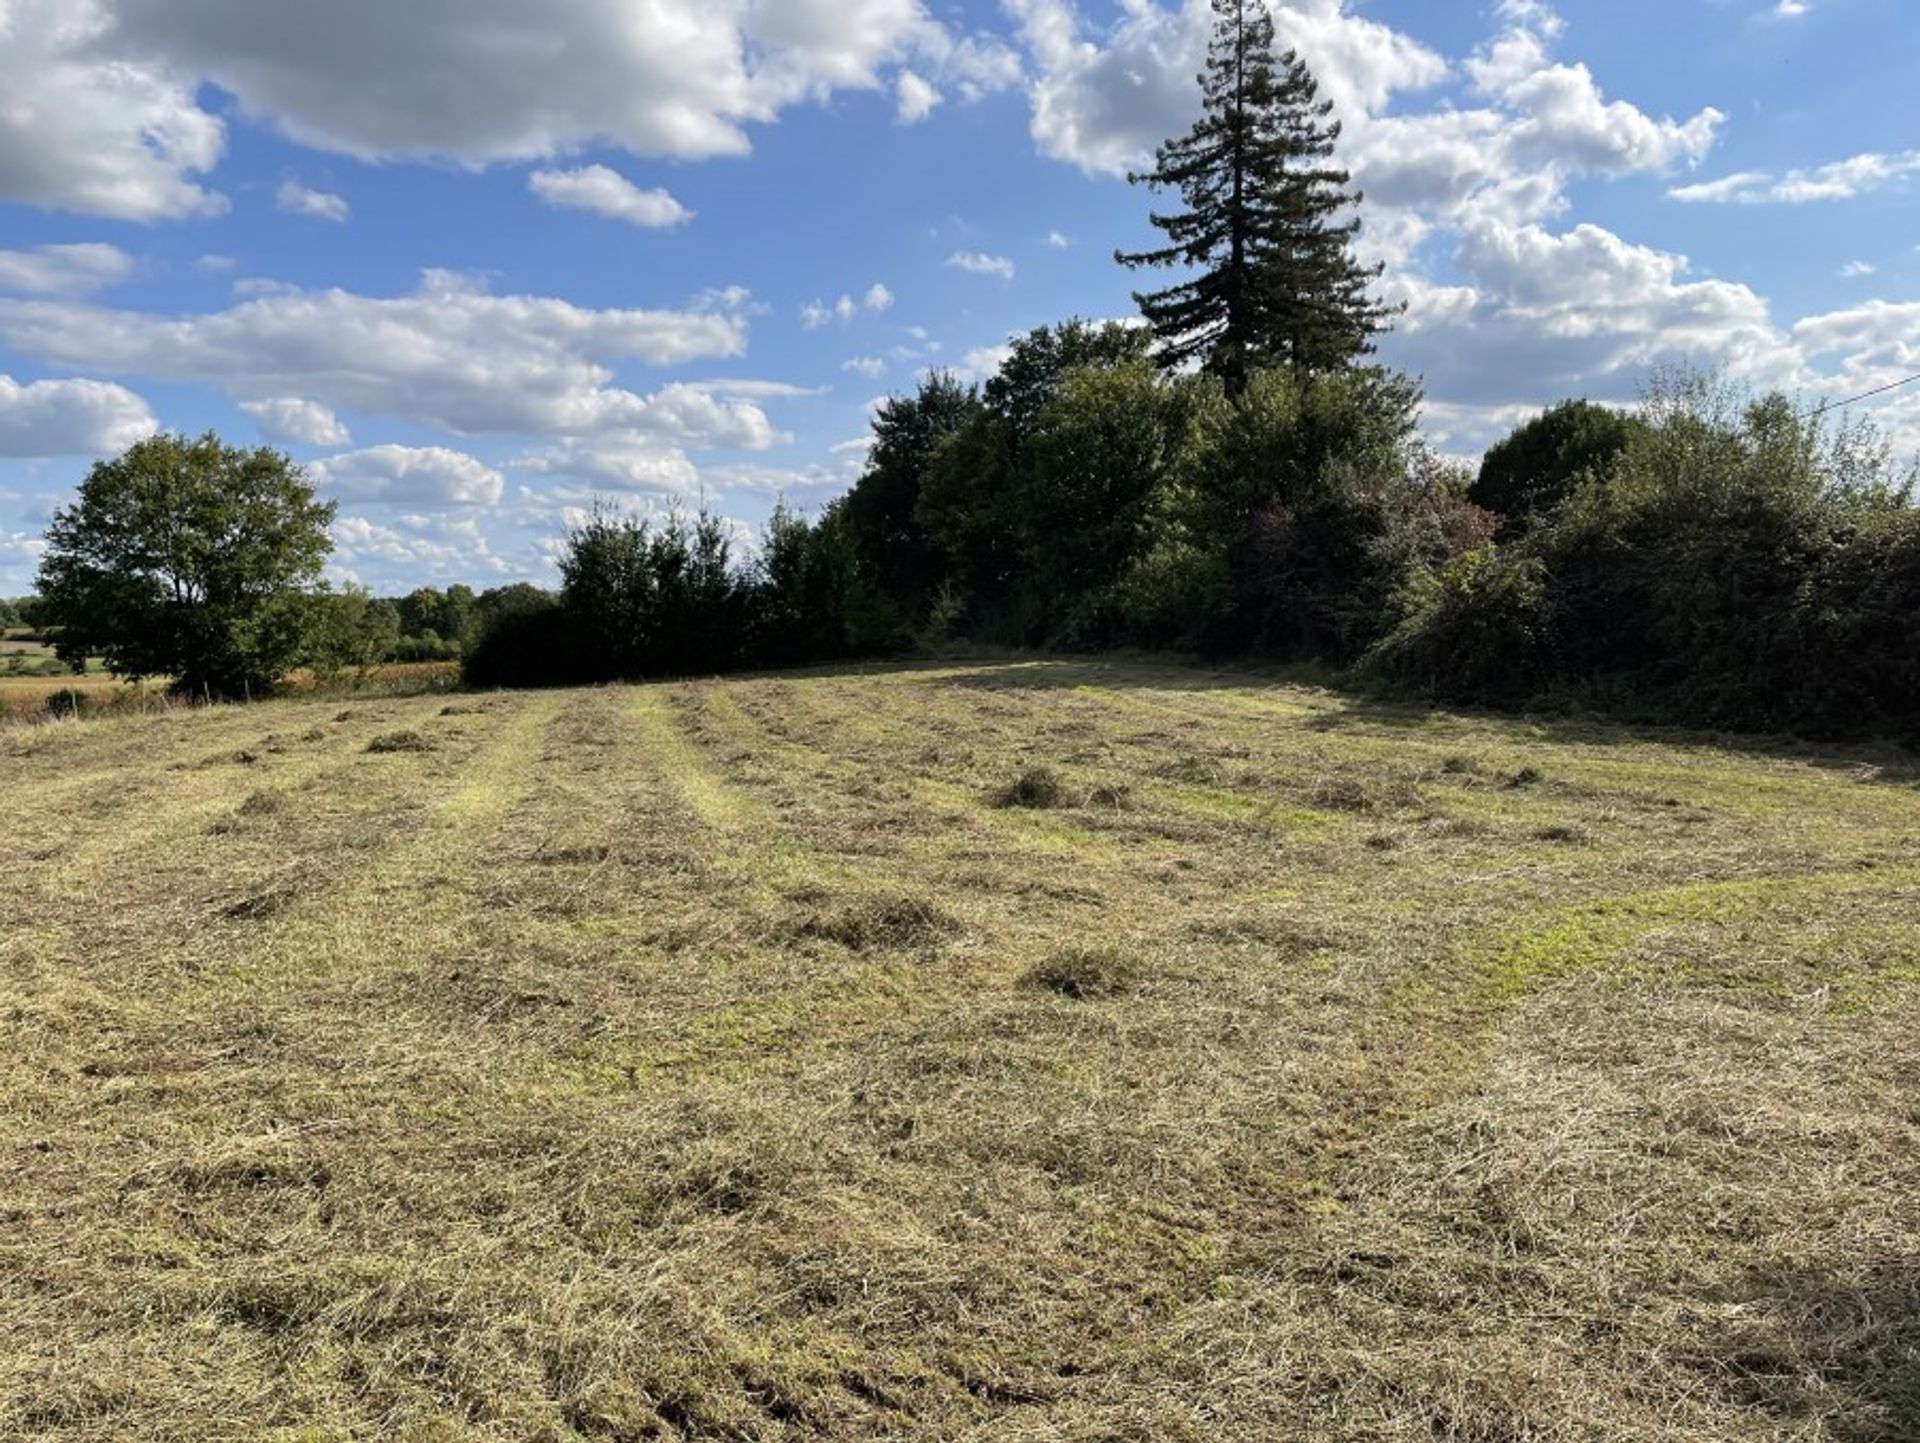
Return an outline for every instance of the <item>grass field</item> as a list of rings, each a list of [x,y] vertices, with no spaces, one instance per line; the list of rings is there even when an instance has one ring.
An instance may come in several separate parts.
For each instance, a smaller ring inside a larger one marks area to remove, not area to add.
[[[1123,663],[986,663],[540,694],[317,701],[1,729],[0,944],[0,1437],[23,1440],[1249,1440],[1883,1440],[1920,1436],[1920,789],[1897,755],[1758,746],[1392,709],[1248,675]]]

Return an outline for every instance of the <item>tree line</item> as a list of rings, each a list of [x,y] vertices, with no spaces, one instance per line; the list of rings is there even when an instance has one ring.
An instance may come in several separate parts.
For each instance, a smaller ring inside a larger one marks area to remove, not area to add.
[[[1571,399],[1522,424],[1472,469],[1442,461],[1419,439],[1419,384],[1371,362],[1376,336],[1394,320],[1353,251],[1360,198],[1330,161],[1340,128],[1297,54],[1277,54],[1265,5],[1217,0],[1199,121],[1136,180],[1180,203],[1151,217],[1167,245],[1118,260],[1183,272],[1167,289],[1138,295],[1142,324],[1063,322],[1018,337],[993,375],[975,386],[938,371],[878,409],[866,468],[850,492],[809,517],[780,506],[747,559],[712,515],[649,520],[599,508],[565,538],[557,591],[420,594],[396,605],[315,588],[330,514],[280,458],[163,436],[93,471],[76,506],[56,518],[41,572],[42,609],[66,627],[64,644],[108,652],[117,669],[183,677],[230,694],[298,654],[349,660],[406,636],[462,651],[466,680],[483,686],[575,683],[882,657],[956,641],[1075,650],[1130,646],[1318,663],[1423,697],[1504,705],[1575,701],[1627,716],[1740,727],[1920,737],[1920,536],[1913,477],[1871,432],[1694,374],[1658,375],[1632,413]]]

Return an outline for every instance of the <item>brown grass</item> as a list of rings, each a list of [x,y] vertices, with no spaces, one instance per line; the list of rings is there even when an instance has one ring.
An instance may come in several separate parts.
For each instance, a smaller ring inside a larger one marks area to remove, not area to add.
[[[1920,1436],[1920,801],[1902,758],[1386,710],[1261,679],[1150,665],[981,663],[472,699],[367,695],[0,729],[9,816],[0,851],[0,1438],[29,1440],[660,1439],[1278,1440],[1873,1440]],[[1061,788],[1050,808],[992,806],[1009,779],[1044,767]],[[396,732],[433,748],[368,754]]]

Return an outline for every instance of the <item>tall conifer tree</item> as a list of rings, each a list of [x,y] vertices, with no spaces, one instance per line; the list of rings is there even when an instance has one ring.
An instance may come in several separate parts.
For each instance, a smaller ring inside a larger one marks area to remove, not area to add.
[[[1201,83],[1203,116],[1188,133],[1159,147],[1153,172],[1129,177],[1132,182],[1180,193],[1186,209],[1150,217],[1170,242],[1162,249],[1115,255],[1125,267],[1188,267],[1200,273],[1169,288],[1135,296],[1159,343],[1159,358],[1169,369],[1196,359],[1237,394],[1253,371],[1280,362],[1309,372],[1337,369],[1367,354],[1396,311],[1373,300],[1368,290],[1383,268],[1361,266],[1350,249],[1359,219],[1338,220],[1362,198],[1347,191],[1350,174],[1327,164],[1341,130],[1308,68],[1293,50],[1275,58],[1275,28],[1266,0],[1212,0],[1218,18]]]

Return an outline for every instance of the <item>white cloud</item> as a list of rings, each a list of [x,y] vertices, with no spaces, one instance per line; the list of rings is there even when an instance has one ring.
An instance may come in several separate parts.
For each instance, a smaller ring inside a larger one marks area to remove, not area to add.
[[[126,220],[147,221],[223,213],[226,199],[202,188],[193,178],[212,169],[223,155],[225,139],[222,121],[197,107],[192,77],[160,57],[114,55],[105,48],[111,41],[115,15],[104,0],[9,0],[0,12],[0,198]]]
[[[1065,234],[1058,230],[1051,230],[1044,239],[1044,243],[1050,248],[1063,250],[1070,247],[1071,241]]]
[[[106,0],[118,21],[112,48],[216,83],[303,144],[369,159],[437,156],[471,164],[547,158],[602,141],[636,154],[694,158],[746,152],[748,123],[772,121],[784,107],[843,89],[877,87],[890,65],[930,43],[950,43],[915,0],[782,0],[771,4],[678,0],[552,0],[533,8],[517,0],[337,0],[325,5],[260,4],[237,0]]]
[[[859,300],[845,293],[833,302],[814,300],[801,308],[801,320],[806,329],[817,330],[835,323],[845,326],[862,314],[879,315],[892,308],[896,298],[884,283],[874,283]]]
[[[688,310],[590,310],[559,299],[489,295],[464,276],[429,271],[413,294],[373,298],[338,289],[267,294],[218,312],[177,318],[52,301],[0,301],[0,339],[17,351],[52,362],[167,380],[209,382],[244,400],[305,396],[333,409],[402,417],[415,423],[466,433],[580,433],[690,415],[696,406],[673,389],[649,399],[613,384],[612,363],[627,359],[663,366],[738,355],[746,348],[746,324],[736,304]],[[742,401],[715,402],[705,393],[733,436],[763,434],[764,419]]]
[[[896,79],[897,119],[901,124],[912,124],[926,119],[944,98],[933,85],[912,70],[903,70]]]
[[[276,206],[281,212],[339,223],[346,221],[350,213],[349,203],[339,195],[318,191],[292,180],[281,183],[276,194]]]
[[[1604,228],[1585,223],[1559,235],[1538,224],[1512,225],[1488,218],[1465,234],[1455,258],[1465,281],[1444,285],[1403,274],[1393,290],[1411,303],[1396,332],[1383,340],[1383,358],[1429,379],[1434,413],[1446,416],[1449,429],[1440,439],[1461,450],[1495,439],[1494,423],[1517,406],[1538,406],[1571,394],[1602,400],[1631,400],[1650,366],[1667,361],[1717,366],[1757,384],[1792,389],[1807,378],[1804,359],[1773,323],[1765,300],[1745,285],[1719,280],[1691,278],[1686,258],[1628,242]]]
[[[230,255],[210,253],[201,255],[194,263],[195,272],[205,275],[217,275],[229,273],[237,267],[238,259]]]
[[[1119,175],[1143,165],[1161,140],[1185,130],[1199,112],[1193,76],[1202,66],[1214,18],[1209,0],[1182,0],[1169,6],[1154,0],[1127,0],[1122,20],[1097,38],[1089,38],[1087,24],[1073,0],[1003,0],[1031,61],[1029,85],[1033,137],[1043,153],[1097,174]],[[1275,11],[1280,48],[1297,47],[1345,118],[1382,109],[1395,93],[1431,87],[1447,75],[1446,62],[1432,50],[1382,24],[1350,14],[1341,0],[1295,0]]]
[[[471,516],[402,515],[383,525],[358,515],[339,516],[331,529],[336,548],[330,571],[340,579],[359,581],[385,577],[402,586],[416,585],[423,579],[472,582],[479,577],[500,578],[515,574],[515,569],[494,552],[485,533]]]
[[[435,510],[458,507],[491,507],[500,501],[505,485],[501,474],[469,454],[439,447],[414,448],[396,445],[383,445],[318,460],[306,467],[314,482],[325,494],[354,502]]]
[[[98,243],[45,245],[32,251],[0,250],[0,292],[41,296],[66,296],[88,294],[126,279],[133,270],[133,258],[113,245]]]
[[[518,0],[336,0],[320,6],[228,0],[5,0],[0,21],[0,197],[126,219],[155,220],[221,212],[227,204],[196,181],[218,163],[225,147],[225,122],[197,99],[208,82],[236,99],[241,112],[308,146],[369,160],[444,158],[470,166],[553,158],[602,143],[639,155],[693,159],[747,152],[750,126],[774,122],[786,108],[844,91],[892,86],[908,64],[919,81],[972,99],[1016,81],[1018,58],[992,36],[959,34],[931,18],[921,0],[650,0],[552,0],[533,8]],[[906,84],[910,110],[920,92]]]
[[[1842,265],[1837,273],[1842,278],[1847,279],[1868,277],[1877,273],[1878,267],[1872,263],[1861,260],[1852,260]]]
[[[1012,355],[1012,348],[1008,344],[973,348],[967,351],[959,364],[952,368],[956,378],[965,382],[983,382],[993,377]]]
[[[529,176],[529,189],[549,206],[586,210],[644,228],[667,228],[687,223],[694,215],[664,189],[642,189],[607,166],[590,165],[569,170],[538,170]]]
[[[686,497],[696,494],[700,485],[700,473],[682,450],[630,435],[584,441],[574,440],[532,454],[512,464],[515,469],[550,476],[569,477],[620,492]]]
[[[332,446],[351,444],[349,430],[330,409],[314,401],[283,397],[240,403],[239,409],[254,419],[266,439],[275,443]]]
[[[877,357],[856,357],[843,362],[841,370],[869,379],[877,378],[885,372],[887,364],[884,359]]]
[[[42,380],[24,384],[0,373],[0,456],[14,458],[101,455],[116,454],[158,429],[147,406],[140,397],[118,385],[94,380]]]
[[[1920,171],[1920,149],[1896,153],[1867,153],[1817,167],[1791,170],[1781,175],[1756,171],[1738,172],[1706,182],[1670,189],[1670,197],[1684,202],[1754,204],[1773,203],[1798,205],[1821,201],[1849,199],[1879,189]]]
[[[1773,12],[1776,17],[1787,19],[1799,18],[1807,14],[1811,7],[1807,0],[1778,0]]]
[[[1013,280],[1015,273],[1015,265],[1011,259],[972,251],[959,251],[950,256],[946,263],[950,267],[978,275],[996,276],[1004,280]]]

